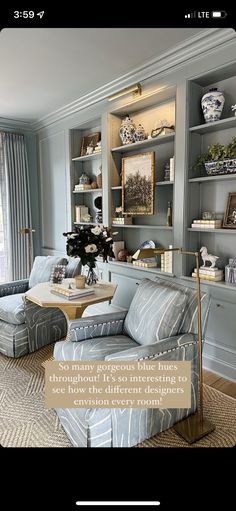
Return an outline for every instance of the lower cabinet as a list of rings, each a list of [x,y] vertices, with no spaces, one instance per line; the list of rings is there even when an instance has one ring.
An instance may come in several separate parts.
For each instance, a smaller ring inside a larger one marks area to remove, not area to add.
[[[134,295],[141,280],[135,278],[124,276],[114,272],[110,272],[110,281],[117,284],[117,288],[114,297],[112,301],[112,305],[122,309],[128,309]]]

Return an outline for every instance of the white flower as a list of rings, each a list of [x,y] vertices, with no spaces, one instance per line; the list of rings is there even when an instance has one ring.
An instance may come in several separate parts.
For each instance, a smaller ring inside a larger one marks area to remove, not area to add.
[[[106,239],[106,242],[111,241],[112,241],[112,238],[110,237]]]
[[[88,253],[92,253],[97,252],[97,246],[94,244],[90,244],[86,246],[85,247],[85,252]]]
[[[91,229],[91,232],[95,235],[99,235],[101,232],[102,231],[100,227],[98,226],[94,227],[96,228]]]
[[[78,233],[74,233],[69,235],[68,234],[67,239],[73,239],[77,237],[78,235]]]

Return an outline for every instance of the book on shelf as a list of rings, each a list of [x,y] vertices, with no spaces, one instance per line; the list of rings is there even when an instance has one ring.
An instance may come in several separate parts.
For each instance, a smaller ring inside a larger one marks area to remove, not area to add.
[[[112,222],[113,224],[120,225],[131,225],[132,223],[132,217],[113,217]]]
[[[84,216],[88,214],[88,207],[82,205],[80,206],[75,206],[75,222],[81,222]]]
[[[222,225],[221,223],[219,224],[209,224],[211,223],[202,224],[192,223],[191,226],[192,229],[203,229],[201,230],[208,229],[220,229]]]
[[[89,288],[81,289],[72,289],[66,288],[63,286],[54,286],[50,291],[51,293],[64,298],[68,300],[71,300],[87,296],[89,296],[95,293],[94,289]]]
[[[201,280],[216,281],[214,282],[221,281],[223,280],[223,274],[222,276],[220,275],[213,276],[199,273],[199,276]],[[197,276],[198,275],[194,272],[192,272],[192,277],[196,278]]]
[[[212,275],[210,276],[222,275],[223,277],[223,271],[222,269],[214,268],[207,267],[203,268],[200,267],[199,272],[200,274],[205,275]],[[195,267],[194,272],[197,273],[197,269]]]
[[[164,272],[168,273],[172,273],[173,271],[173,253],[168,251],[163,254],[161,254],[161,270]],[[172,247],[173,249],[172,245],[169,245],[170,250]]]
[[[192,223],[201,224],[206,224],[217,225],[222,224],[222,220],[207,220],[197,219],[192,221],[194,222]]]
[[[133,265],[141,267],[147,267],[145,268],[153,267],[157,267],[157,263],[155,259],[156,258],[146,258],[148,259],[143,259],[135,260],[133,261]]]

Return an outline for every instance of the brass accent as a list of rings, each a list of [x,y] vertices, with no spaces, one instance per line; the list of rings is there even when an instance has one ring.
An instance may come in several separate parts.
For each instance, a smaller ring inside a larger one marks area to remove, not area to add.
[[[35,229],[27,228],[21,228],[19,232],[20,234],[29,235],[28,239],[28,243],[29,259],[30,271],[31,271],[33,264],[33,248],[32,237],[32,233],[35,233]]]
[[[188,251],[182,248],[174,248],[170,249],[162,248],[155,248],[151,249],[140,249],[133,255],[133,259],[147,258],[163,254],[166,252],[177,252],[178,254],[195,256],[196,262],[196,288],[197,296],[198,318],[198,348],[199,370],[199,404],[197,412],[189,417],[178,423],[174,427],[175,431],[183,437],[188,443],[192,443],[207,435],[215,429],[214,425],[204,418],[203,413],[203,382],[202,359],[202,325],[201,302],[200,279],[199,271],[200,265],[200,256],[199,252]]]
[[[134,85],[133,86],[127,87],[115,93],[108,97],[108,101],[112,101],[129,93],[132,93],[134,98],[141,95],[142,93],[142,87],[140,83],[138,83]]]

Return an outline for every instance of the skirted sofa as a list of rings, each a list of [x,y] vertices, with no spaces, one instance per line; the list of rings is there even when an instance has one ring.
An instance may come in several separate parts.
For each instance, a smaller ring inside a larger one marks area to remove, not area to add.
[[[63,258],[56,256],[36,256],[34,263],[29,279],[22,280],[6,283],[0,285],[0,352],[7,356],[16,358],[35,351],[43,346],[57,341],[65,337],[67,330],[67,322],[63,313],[57,308],[43,308],[25,299],[24,294],[30,288],[41,282],[45,282],[49,281],[53,265],[62,264],[66,265],[66,278],[72,278],[81,273],[81,264],[80,259],[70,258]]]
[[[54,356],[57,361],[84,360],[141,360],[145,359],[178,361],[183,360],[191,361],[191,407],[187,409],[91,409],[77,408],[56,410],[62,424],[73,445],[81,447],[128,447],[133,446],[154,435],[169,428],[177,422],[196,411],[197,404],[198,380],[197,314],[196,290],[157,278],[153,280],[145,279],[139,285],[128,311],[119,312],[71,321],[69,327],[69,342],[57,342],[54,349]],[[203,324],[205,328],[209,305],[209,300],[207,294],[201,294]]]

